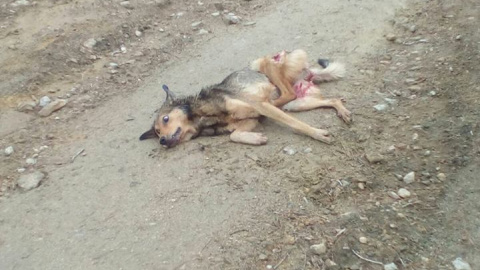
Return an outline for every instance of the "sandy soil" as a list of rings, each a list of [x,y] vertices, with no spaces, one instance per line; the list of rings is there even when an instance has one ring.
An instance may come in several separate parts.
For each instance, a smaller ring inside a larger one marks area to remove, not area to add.
[[[480,268],[480,210],[477,180],[480,151],[479,102],[479,5],[474,1],[294,1],[289,0],[215,1],[81,1],[5,1],[0,4],[0,149],[0,269],[382,269],[393,262],[399,269],[455,269],[451,262],[459,256],[474,269]],[[178,94],[188,95],[218,81],[256,57],[284,49],[303,48],[312,56],[345,62],[349,75],[341,81],[322,85],[326,96],[344,96],[354,116],[354,123],[346,126],[330,108],[294,114],[297,118],[332,132],[336,140],[333,146],[319,143],[268,120],[260,128],[269,138],[268,145],[257,147],[233,144],[225,137],[201,138],[165,151],[154,141],[138,142],[138,136],[150,126],[155,111],[165,98],[159,85],[166,84]],[[68,100],[67,105],[46,118],[39,116],[38,100],[44,95]],[[47,175],[38,187],[25,192],[18,184],[21,177],[37,170]],[[239,24],[230,24],[221,18],[231,12],[240,17]],[[410,172],[415,172],[415,182],[407,184],[401,179]],[[409,191],[410,196],[395,197],[401,187]],[[2,154],[9,145],[15,148],[11,155]],[[283,151],[287,146],[296,150],[292,156]],[[384,104],[381,112],[373,106]],[[25,163],[32,157],[36,164]]]

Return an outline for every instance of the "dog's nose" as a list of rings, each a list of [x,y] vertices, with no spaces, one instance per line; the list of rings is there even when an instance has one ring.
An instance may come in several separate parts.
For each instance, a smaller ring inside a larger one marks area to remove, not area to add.
[[[160,144],[162,145],[166,145],[167,141],[165,137],[161,137],[160,140]]]

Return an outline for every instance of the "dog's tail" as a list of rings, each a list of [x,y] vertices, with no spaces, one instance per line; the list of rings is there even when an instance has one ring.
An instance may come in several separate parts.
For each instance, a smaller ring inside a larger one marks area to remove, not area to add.
[[[324,68],[325,69],[320,69],[316,68],[310,69],[313,75],[311,81],[313,81],[317,83],[338,80],[344,77],[346,72],[344,65],[340,63],[336,62],[332,62],[327,64],[329,65]]]

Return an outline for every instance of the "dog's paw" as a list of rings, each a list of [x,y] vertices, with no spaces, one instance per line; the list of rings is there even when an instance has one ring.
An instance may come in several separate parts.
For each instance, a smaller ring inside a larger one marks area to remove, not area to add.
[[[339,111],[338,110],[338,115],[344,122],[348,124],[352,122],[352,115],[350,111],[346,109],[344,109]]]
[[[240,143],[252,145],[263,145],[267,143],[268,139],[264,134],[256,132],[238,131],[236,131],[231,134],[230,139],[235,142]]]
[[[325,143],[330,144],[333,142],[333,137],[330,133],[329,131],[321,129],[315,129],[315,132],[312,137],[313,138],[320,141]]]

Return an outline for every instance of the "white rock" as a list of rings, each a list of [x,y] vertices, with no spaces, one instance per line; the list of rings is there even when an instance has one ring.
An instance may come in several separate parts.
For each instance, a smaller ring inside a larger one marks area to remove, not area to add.
[[[135,34],[137,37],[141,37],[142,36],[142,32],[138,30],[137,31],[136,29]]]
[[[238,24],[240,22],[240,18],[232,13],[227,13],[229,14],[225,14],[223,18],[224,18],[225,22],[228,24]]]
[[[18,0],[16,1],[15,2],[10,4],[12,7],[24,6],[26,6],[30,5],[30,2],[26,0]]]
[[[48,116],[53,113],[53,112],[58,110],[65,106],[67,104],[67,100],[62,99],[58,99],[50,103],[41,109],[38,113],[39,115],[44,117]]]
[[[385,264],[384,266],[384,270],[398,270],[398,268],[395,263],[391,263],[389,264]]]
[[[259,259],[263,261],[266,260],[267,260],[268,256],[264,254],[260,254],[259,257]]]
[[[198,28],[201,24],[202,26],[202,21],[198,21],[191,24],[192,29],[193,28]]]
[[[4,152],[6,156],[8,156],[12,154],[13,154],[14,150],[13,146],[7,146],[9,147],[5,148]]]
[[[411,194],[408,190],[404,188],[400,188],[397,193],[398,193],[399,196],[403,198],[407,198],[411,196]]]
[[[389,98],[384,98],[384,100],[389,104],[394,105],[398,102],[396,101],[398,100]]]
[[[395,41],[397,38],[395,34],[391,33],[388,34],[384,37],[389,41]]]
[[[319,255],[325,254],[327,250],[325,243],[321,243],[321,244],[312,245],[310,248],[310,249],[314,254]]]
[[[39,106],[41,107],[45,107],[47,105],[51,102],[51,99],[47,96],[42,96],[44,97],[40,98],[39,102]]]
[[[304,149],[303,152],[306,153],[311,153],[313,151],[312,148],[308,147]]]
[[[208,31],[202,28],[202,30],[201,28],[198,32],[198,35],[204,35],[210,33]]]
[[[389,193],[388,191],[388,196],[396,200],[400,199],[399,195],[396,193],[392,191],[390,191]]]
[[[124,1],[119,4],[125,8],[129,9],[133,9],[134,8],[130,3],[130,1]]]
[[[470,270],[472,269],[470,265],[461,258],[459,257],[457,257],[453,262],[452,260],[453,267],[454,265],[455,270]]]
[[[360,237],[359,240],[360,243],[365,244],[369,241],[368,240],[366,237]]]
[[[219,16],[220,14],[220,12],[213,12],[211,15],[215,17]]]
[[[35,165],[37,162],[37,160],[33,158],[27,158],[26,160],[26,164],[31,165]]]
[[[17,171],[18,173],[22,173],[26,171],[26,169],[24,168],[18,168]]]
[[[375,110],[380,111],[385,111],[388,107],[388,105],[384,104],[378,104],[374,106],[373,106]]]
[[[429,94],[431,96],[436,96],[436,92],[434,91],[430,91]]]
[[[40,182],[44,179],[45,175],[41,172],[37,171],[32,173],[24,175],[23,175],[19,178],[17,182],[18,186],[22,188],[24,190],[30,190],[39,186]]]
[[[296,154],[297,151],[295,150],[293,146],[286,146],[283,150],[283,152],[289,155],[293,155]]]
[[[83,46],[87,48],[91,49],[95,46],[97,42],[94,38],[91,38],[89,39],[83,43]]]
[[[414,141],[418,140],[419,135],[417,134],[419,133],[414,133],[412,137],[413,142]]]
[[[403,179],[404,183],[409,184],[413,183],[415,180],[415,172],[410,172],[404,176]]]

